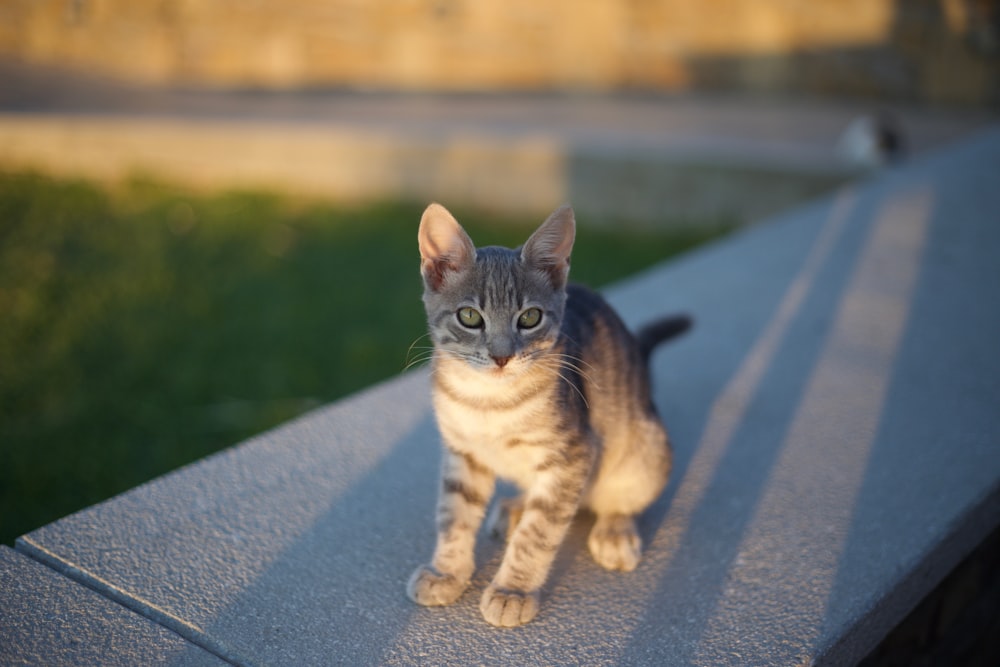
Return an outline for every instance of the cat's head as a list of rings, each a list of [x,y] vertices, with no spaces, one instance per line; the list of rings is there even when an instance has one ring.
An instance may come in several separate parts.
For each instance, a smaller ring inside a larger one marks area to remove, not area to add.
[[[431,204],[424,212],[418,234],[424,290],[423,300],[426,308],[431,339],[438,351],[463,360],[471,367],[496,374],[521,372],[539,355],[549,350],[557,340],[565,308],[567,276],[575,231],[574,211],[568,206],[560,207],[535,231],[521,248],[486,247],[477,249],[454,217],[440,204]]]

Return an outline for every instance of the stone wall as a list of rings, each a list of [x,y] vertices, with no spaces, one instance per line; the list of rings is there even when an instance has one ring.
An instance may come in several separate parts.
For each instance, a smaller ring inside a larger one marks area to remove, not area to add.
[[[701,0],[697,2],[638,0],[490,0],[143,0],[6,0],[0,4],[0,54],[33,62],[72,66],[146,82],[270,87],[331,86],[427,90],[732,90],[862,96],[972,105],[996,105],[1000,99],[1000,49],[997,42],[1000,0]]]

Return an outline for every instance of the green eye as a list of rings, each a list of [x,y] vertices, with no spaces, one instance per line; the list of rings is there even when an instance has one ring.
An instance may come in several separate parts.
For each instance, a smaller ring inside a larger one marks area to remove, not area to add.
[[[542,314],[541,310],[537,308],[530,308],[521,313],[518,319],[518,327],[524,329],[531,329],[538,325],[541,320]]]
[[[457,315],[459,322],[464,326],[468,328],[480,328],[483,324],[483,319],[481,314],[473,308],[469,307],[464,307],[458,310]]]

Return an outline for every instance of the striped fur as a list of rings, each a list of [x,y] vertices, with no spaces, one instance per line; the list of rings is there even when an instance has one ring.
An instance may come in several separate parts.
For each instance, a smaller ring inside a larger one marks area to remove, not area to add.
[[[486,620],[499,627],[526,624],[538,612],[539,592],[577,509],[588,508],[597,516],[587,544],[596,562],[609,569],[629,571],[637,566],[642,549],[634,518],[661,493],[669,476],[671,456],[667,435],[652,403],[646,359],[654,344],[687,328],[684,318],[662,320],[641,331],[642,347],[606,302],[591,290],[566,283],[575,228],[572,210],[566,206],[554,212],[520,249],[477,248],[445,208],[432,203],[423,216],[419,234],[428,321],[433,345],[433,403],[445,450],[437,515],[438,542],[431,563],[416,570],[407,587],[411,598],[422,605],[449,605],[466,590],[474,570],[474,546],[498,477],[514,482],[524,492],[510,513],[507,548],[498,572],[483,594],[480,607]],[[479,314],[478,326],[471,326],[458,315],[466,307]],[[530,309],[541,311],[536,324]]]

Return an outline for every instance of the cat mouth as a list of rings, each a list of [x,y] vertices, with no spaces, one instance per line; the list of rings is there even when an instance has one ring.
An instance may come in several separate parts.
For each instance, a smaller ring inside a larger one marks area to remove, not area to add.
[[[515,359],[509,359],[499,363],[494,360],[486,366],[480,368],[489,376],[497,378],[510,377],[517,374],[519,365]]]
[[[500,365],[491,363],[483,368],[483,369],[487,374],[499,377],[509,373],[509,368],[506,364],[502,366]]]

